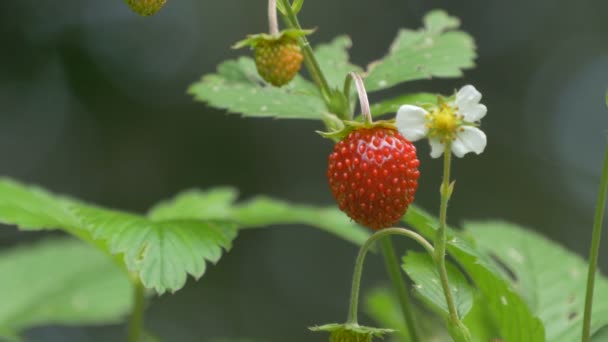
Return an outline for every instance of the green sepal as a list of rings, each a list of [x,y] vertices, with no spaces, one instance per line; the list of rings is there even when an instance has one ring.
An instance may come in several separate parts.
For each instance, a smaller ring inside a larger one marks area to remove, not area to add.
[[[295,0],[291,6],[294,14],[297,15],[301,9],[303,4],[304,0]],[[277,1],[276,6],[280,13],[284,15],[287,15],[286,9],[281,1]]]
[[[352,119],[352,114],[350,110],[350,102],[346,95],[339,89],[332,89],[330,95],[329,101],[327,105],[330,112],[335,113],[339,117],[345,119]]]
[[[321,331],[330,333],[329,342],[371,342],[374,337],[383,338],[385,334],[393,333],[396,330],[390,329],[386,329],[363,326],[357,324],[349,323],[339,324],[333,323],[320,326],[310,327],[310,331],[319,332]]]
[[[355,130],[364,128],[368,129],[381,127],[385,128],[394,129],[398,129],[395,125],[395,119],[389,120],[380,120],[369,123],[370,122],[363,122],[346,120],[342,120],[343,126],[341,129],[328,132],[316,131],[319,135],[325,138],[331,139],[335,141],[339,141],[345,138],[349,134]]]
[[[266,33],[262,33],[258,34],[248,35],[247,38],[236,43],[231,47],[234,49],[239,49],[243,47],[248,46],[255,48],[259,43],[264,42],[275,42],[280,40],[286,38],[296,39],[303,36],[312,34],[316,29],[287,29],[281,31],[275,35]]]

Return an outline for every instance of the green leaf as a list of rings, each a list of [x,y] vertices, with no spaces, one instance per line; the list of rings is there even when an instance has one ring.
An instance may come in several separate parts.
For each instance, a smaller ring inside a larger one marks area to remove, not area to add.
[[[348,50],[352,45],[351,39],[347,36],[338,36],[331,42],[327,44],[320,44],[315,50],[315,55],[326,79],[330,86],[335,89],[342,89],[345,81],[346,76],[350,71],[358,72],[362,71],[361,67],[354,65],[349,62],[349,57]]]
[[[608,90],[606,92],[605,101],[607,108],[608,106]]]
[[[426,15],[424,19],[424,28],[416,31],[405,29],[401,30],[393,43],[387,56],[368,65],[368,74],[365,80],[367,90],[371,92],[387,88],[403,82],[436,77],[448,78],[462,76],[462,70],[474,67],[475,49],[475,44],[472,38],[465,32],[456,30],[459,26],[459,19],[449,16],[443,10],[435,10]]]
[[[408,104],[412,105],[416,105],[420,106],[426,104],[437,104],[438,95],[430,93],[414,93],[400,96],[390,99],[379,102],[371,106],[371,110],[372,116],[376,117],[385,114],[390,113],[393,115],[395,115],[400,106]]]
[[[471,242],[460,233],[452,229],[448,229],[447,236],[448,252],[466,272],[484,296],[484,300],[487,304],[496,320],[502,339],[508,341],[545,342],[544,328],[541,320],[534,316],[527,304],[504,278],[503,274],[486,254],[477,250]],[[436,232],[437,220],[416,206],[410,206],[404,218],[405,222],[410,225],[427,238],[433,238]]]
[[[107,252],[107,246],[101,241],[94,241],[89,232],[81,227],[80,223],[68,209],[74,205],[79,205],[79,202],[66,196],[61,196],[55,195],[41,188],[34,186],[26,186],[15,181],[5,178],[0,178],[0,223],[11,225],[17,225],[21,230],[61,229],[90,243],[103,251]]]
[[[368,316],[374,319],[379,326],[391,328],[395,330],[393,341],[410,342],[407,326],[404,321],[402,311],[399,305],[398,299],[394,293],[385,287],[372,289],[365,297],[365,310]],[[425,310],[419,310],[414,306],[414,315],[419,332],[423,341],[446,341],[450,338],[443,326],[443,323],[438,321]]]
[[[512,283],[517,292],[525,299],[532,312],[544,322],[547,341],[566,342],[580,340],[585,296],[587,265],[583,259],[553,242],[531,231],[509,223],[494,221],[474,222],[465,224],[465,229],[474,239],[479,249],[501,261],[496,267],[504,268],[503,277]],[[608,279],[600,275],[596,282],[591,328],[592,334],[608,324]]]
[[[472,342],[478,342],[499,341],[499,333],[496,322],[494,320],[491,310],[485,301],[484,296],[478,292],[474,295],[474,302],[472,307],[468,314],[464,317],[463,322],[470,332],[472,338]]]
[[[280,88],[267,85],[258,74],[253,59],[246,57],[242,57],[237,60],[229,60],[219,65],[217,73],[203,76],[202,80],[190,86],[188,92],[197,100],[208,103],[210,106],[227,110],[233,113],[239,113],[246,116],[261,117],[268,117],[296,119],[321,119],[321,113],[326,112],[325,105],[314,85],[298,75],[287,85]]]
[[[110,251],[114,254],[124,254],[124,261],[129,271],[138,273],[145,288],[154,288],[159,295],[166,291],[175,292],[184,286],[188,274],[198,279],[204,274],[207,262],[217,263],[222,255],[222,249],[229,250],[237,232],[235,224],[225,221],[182,219],[150,219],[137,215],[99,208],[84,206],[78,206],[71,208],[82,224],[92,232],[94,238],[107,241]]]
[[[50,239],[30,245],[13,248],[0,253],[0,274],[4,275],[0,284],[0,331],[11,332],[15,335],[27,328],[36,326],[54,324],[71,325],[119,323],[131,308],[131,288],[126,274],[105,255],[82,242],[70,239]]]
[[[190,219],[207,220],[211,219],[222,220],[227,220],[231,218],[233,205],[238,196],[238,192],[235,189],[227,187],[218,187],[205,191],[193,189],[184,191],[171,199],[160,202],[150,209],[147,216],[151,219],[156,220],[181,219]]]
[[[26,187],[9,179],[2,178],[0,181],[0,222],[4,224],[13,225],[17,225],[23,230],[33,230],[48,229],[60,227],[78,227],[78,222],[67,209],[71,205],[77,202],[64,196],[55,196],[40,188],[32,186]]]
[[[437,269],[433,260],[428,253],[409,252],[403,259],[402,267],[409,276],[415,283],[414,287],[417,293],[423,300],[438,309],[445,318],[449,315],[448,308]],[[446,261],[446,268],[454,301],[459,317],[464,318],[472,307],[473,301],[473,290],[463,275],[455,266]]]
[[[237,222],[240,228],[246,228],[263,227],[271,225],[300,224],[309,225],[328,232],[361,246],[372,233],[368,230],[354,223],[343,213],[334,207],[319,207],[293,204],[263,196],[259,196],[240,204],[232,204],[236,197],[236,191],[225,188],[220,188],[208,191],[191,190],[180,193],[173,199],[159,203],[149,213],[150,218],[177,219],[196,219],[200,220],[221,219]]]

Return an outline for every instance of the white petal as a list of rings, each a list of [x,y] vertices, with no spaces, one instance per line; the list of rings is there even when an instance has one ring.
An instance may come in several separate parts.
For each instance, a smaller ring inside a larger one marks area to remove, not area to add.
[[[484,132],[479,129],[475,127],[467,126],[462,126],[463,131],[458,134],[456,139],[452,143],[452,152],[459,158],[463,157],[466,153],[473,152],[479,154],[483,152],[486,146],[487,142],[487,138]]]
[[[404,105],[399,108],[397,113],[395,122],[399,132],[407,139],[411,141],[415,141],[423,138],[428,134],[428,129],[426,126],[426,120],[425,115],[429,113],[421,107],[410,105]]]
[[[443,153],[445,149],[445,145],[439,141],[440,140],[435,138],[431,138],[430,137],[429,142],[431,148],[431,152],[430,154],[432,158],[436,158],[440,157]]]
[[[460,108],[459,106],[458,114],[463,115],[465,121],[470,122],[475,122],[480,120],[486,115],[487,111],[487,107],[482,104],[476,104],[468,107]]]
[[[458,108],[462,108],[469,107],[472,105],[478,104],[481,99],[482,95],[474,86],[470,85],[464,85],[457,93],[455,99],[455,104]]]

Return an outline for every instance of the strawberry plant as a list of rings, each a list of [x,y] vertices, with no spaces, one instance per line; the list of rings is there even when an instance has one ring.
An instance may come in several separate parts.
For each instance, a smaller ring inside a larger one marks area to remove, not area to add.
[[[600,342],[608,340],[608,279],[597,270],[603,216],[608,186],[608,151],[600,184],[589,261],[528,229],[499,220],[466,221],[459,228],[448,223],[448,206],[457,188],[451,169],[485,151],[488,139],[480,124],[488,112],[478,88],[466,84],[450,95],[421,90],[369,104],[368,94],[394,88],[402,83],[433,78],[457,78],[475,66],[476,48],[472,37],[460,29],[460,20],[439,9],[425,15],[421,29],[402,29],[385,55],[362,68],[349,60],[350,37],[340,36],[329,42],[311,45],[314,31],[302,29],[298,15],[304,7],[304,0],[269,0],[268,7],[269,33],[252,34],[233,47],[251,47],[254,52],[222,62],[214,73],[207,73],[187,91],[198,102],[246,117],[264,117],[318,121],[324,128],[316,133],[328,143],[327,169],[328,191],[337,202],[331,206],[297,204],[261,195],[240,201],[237,190],[227,187],[187,190],[153,205],[144,215],[103,207],[7,178],[0,178],[0,222],[27,232],[58,230],[65,233],[1,252],[0,265],[0,339],[21,342],[26,329],[47,325],[126,324],[125,341],[159,341],[153,325],[144,324],[147,302],[153,296],[167,296],[183,289],[189,277],[203,282],[208,266],[217,264],[231,250],[239,234],[247,229],[299,223],[315,228],[358,246],[351,286],[346,320],[310,327],[311,331],[328,333],[330,342],[372,341],[381,338],[392,341],[559,342]],[[414,203],[421,177],[421,161],[415,143],[426,138],[432,159],[441,158],[443,170],[439,192],[439,213],[435,217]],[[364,261],[378,242],[390,283],[363,294],[365,311],[377,327],[359,324],[359,305]],[[138,14],[149,17],[165,6],[166,1],[126,0],[127,4]],[[410,239],[419,247],[407,250],[394,247],[394,238]],[[327,336],[311,333],[311,339],[327,340]],[[244,308],[248,315],[255,316],[255,308]],[[280,32],[277,14],[286,28]],[[286,155],[285,164],[298,156]]]

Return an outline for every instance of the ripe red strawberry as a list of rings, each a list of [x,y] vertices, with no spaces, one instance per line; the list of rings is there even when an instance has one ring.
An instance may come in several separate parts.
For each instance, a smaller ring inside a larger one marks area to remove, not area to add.
[[[280,87],[286,84],[293,79],[300,69],[303,57],[300,47],[295,39],[286,35],[278,39],[268,39],[260,40],[255,46],[255,62],[259,75],[266,81],[275,86]]]
[[[392,226],[399,221],[413,201],[418,184],[418,179],[420,174],[418,170],[419,162],[417,158],[415,146],[401,135],[394,128],[378,127],[356,129],[335,145],[333,153],[330,154],[327,175],[332,193],[342,211],[359,224],[376,230]]]
[[[164,6],[167,0],[125,0],[132,10],[137,13],[143,16],[149,16],[154,14]]]

